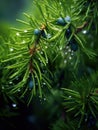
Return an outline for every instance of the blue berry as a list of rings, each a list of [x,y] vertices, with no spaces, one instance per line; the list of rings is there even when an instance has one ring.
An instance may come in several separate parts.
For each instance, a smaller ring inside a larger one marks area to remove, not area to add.
[[[65,34],[66,38],[68,38],[69,39],[72,33],[70,26],[66,31]]]
[[[71,46],[71,50],[76,51],[78,50],[78,47],[77,43],[72,43]]]
[[[30,72],[29,79],[28,85],[30,89],[32,89],[34,85],[32,77],[32,74]]]
[[[35,35],[40,35],[41,34],[41,30],[37,29],[35,29],[34,32]]]
[[[70,23],[71,21],[71,20],[70,16],[67,16],[64,18],[67,23]]]
[[[47,38],[47,36],[44,30],[42,30],[41,33],[42,37]]]
[[[32,89],[34,85],[32,79],[29,83],[29,88]]]
[[[69,43],[70,44],[71,50],[76,51],[78,50],[78,45],[75,39],[73,38],[72,38]]]
[[[63,25],[62,26],[66,25],[66,24],[65,20],[61,17],[59,18],[58,18],[56,23],[59,25]]]
[[[47,39],[51,38],[51,34],[48,33],[47,35],[43,29],[41,32],[42,37],[47,38]]]
[[[87,127],[88,125],[88,127],[92,127],[92,126],[96,125],[96,120],[91,114],[88,119]]]

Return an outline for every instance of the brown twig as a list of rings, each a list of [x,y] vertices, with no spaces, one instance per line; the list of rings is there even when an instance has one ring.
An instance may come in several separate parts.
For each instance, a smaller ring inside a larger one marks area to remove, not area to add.
[[[90,22],[84,22],[81,26],[77,27],[76,32],[75,30],[75,34],[76,34],[82,31],[89,23]]]
[[[33,73],[33,66],[32,61],[32,57],[31,57],[29,65],[29,69],[30,73]]]
[[[30,58],[29,69],[30,73],[33,73],[33,68],[32,57],[35,53],[36,51],[40,49],[40,47],[37,47],[38,42],[39,43],[41,35],[39,35],[32,46],[30,48],[28,44],[29,52],[29,53],[31,57]],[[47,27],[43,24],[41,27],[41,31],[45,29]]]

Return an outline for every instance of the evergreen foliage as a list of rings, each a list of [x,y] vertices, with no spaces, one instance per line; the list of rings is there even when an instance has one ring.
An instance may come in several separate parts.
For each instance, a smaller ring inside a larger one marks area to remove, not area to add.
[[[85,130],[98,129],[98,66],[97,68],[98,60],[98,21],[98,0],[34,0],[33,2],[33,8],[38,12],[34,14],[32,13],[30,14],[24,13],[26,20],[17,20],[21,25],[21,23],[25,26],[21,28],[11,27],[11,29],[5,29],[8,31],[1,30],[0,37],[0,87],[1,109],[0,116],[3,117],[10,116],[14,116],[18,114],[17,108],[19,108],[17,104],[21,103],[25,104],[29,107],[31,104],[36,106],[34,102],[43,102],[39,105],[45,110],[40,114],[36,116],[43,116],[47,121],[47,129],[54,130]],[[16,109],[13,111],[12,107]],[[44,117],[46,113],[47,117]]]

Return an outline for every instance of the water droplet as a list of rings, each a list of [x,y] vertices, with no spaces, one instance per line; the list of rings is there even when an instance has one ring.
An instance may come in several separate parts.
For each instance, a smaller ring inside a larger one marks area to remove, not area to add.
[[[46,49],[49,47],[45,46]]]
[[[11,53],[14,49],[12,48],[10,48]]]
[[[15,108],[17,105],[18,104],[13,103],[12,106],[13,107]]]
[[[18,36],[20,36],[20,33],[18,32],[15,34]]]
[[[41,59],[39,57],[38,59],[41,61]]]
[[[43,54],[42,50],[40,53]]]
[[[22,44],[26,43],[25,39],[24,41],[23,39]]]
[[[65,65],[67,62],[67,60],[64,60]]]
[[[85,118],[85,122],[87,122],[87,118]]]
[[[83,30],[82,32],[83,34],[87,34],[87,30]]]
[[[69,52],[65,52],[65,55],[69,54],[67,53]]]
[[[24,30],[25,33],[29,31],[25,30]]]
[[[20,92],[22,90],[19,89],[16,91]]]
[[[60,50],[62,50],[62,47],[60,47]]]
[[[42,98],[39,94],[40,102]]]
[[[69,59],[70,60],[73,58],[70,56]]]
[[[44,98],[44,101],[46,101],[46,98]]]
[[[71,52],[71,49],[69,47],[68,52]]]
[[[69,46],[66,46],[66,49],[69,49]]]
[[[42,105],[42,100],[40,98],[40,102]]]
[[[13,84],[12,80],[11,82],[10,80],[9,84]]]
[[[2,89],[4,89],[4,86],[2,86]]]
[[[44,85],[46,85],[45,81],[43,84]]]
[[[72,52],[71,50],[71,56],[75,55],[74,54],[73,50]]]

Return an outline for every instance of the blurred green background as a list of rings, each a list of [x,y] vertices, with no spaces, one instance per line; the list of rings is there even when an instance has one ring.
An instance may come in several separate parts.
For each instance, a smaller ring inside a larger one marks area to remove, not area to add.
[[[0,22],[2,23],[3,22],[13,24],[18,24],[16,22],[16,18],[18,18],[22,17],[21,14],[22,16],[22,12],[24,12],[29,9],[29,12],[31,10],[32,6],[32,1],[34,0],[0,0]]]

